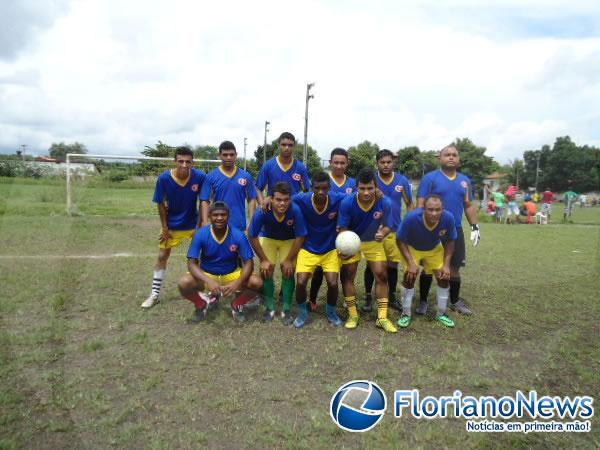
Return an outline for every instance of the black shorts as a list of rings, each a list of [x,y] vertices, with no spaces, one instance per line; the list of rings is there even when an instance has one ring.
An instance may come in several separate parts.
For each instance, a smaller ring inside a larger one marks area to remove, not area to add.
[[[457,238],[455,242],[455,246],[453,255],[450,262],[451,267],[456,268],[464,267],[466,264],[466,254],[464,234],[462,227],[459,227],[456,229],[457,233]]]

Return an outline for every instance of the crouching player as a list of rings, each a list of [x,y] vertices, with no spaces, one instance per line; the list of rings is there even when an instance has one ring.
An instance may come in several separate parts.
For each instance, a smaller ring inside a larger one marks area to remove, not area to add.
[[[229,296],[244,288],[259,292],[262,287],[262,281],[259,277],[252,275],[253,269],[253,252],[248,240],[243,232],[234,227],[229,227],[229,208],[223,201],[217,201],[210,206],[209,213],[211,224],[202,227],[196,231],[188,252],[188,273],[179,280],[178,287],[183,297],[194,303],[196,308],[191,322],[197,323],[205,319],[207,308],[206,296],[202,296],[198,291],[206,290],[219,296]],[[242,295],[232,301],[231,307],[234,318],[239,321],[244,321],[243,305],[254,297]],[[238,258],[242,260],[242,268],[239,267]]]
[[[378,309],[378,318],[375,324],[387,332],[394,333],[398,331],[387,316],[388,306],[387,259],[382,240],[391,232],[391,203],[387,197],[376,198],[376,184],[374,172],[366,167],[357,176],[358,192],[348,196],[341,202],[338,224],[339,232],[349,230],[358,234],[361,240],[361,249],[359,253],[349,258],[342,257],[342,285],[349,316],[344,326],[349,329],[353,329],[357,327],[359,319],[356,303],[356,289],[354,285],[358,265],[362,253],[375,277],[375,287]]]
[[[446,314],[449,293],[450,265],[457,236],[453,215],[443,209],[442,198],[434,194],[429,194],[424,201],[424,207],[416,209],[406,215],[397,233],[397,243],[405,263],[403,284],[405,292],[402,302],[402,315],[398,321],[398,325],[402,328],[408,327],[411,322],[415,280],[419,272],[419,266],[422,265],[425,273],[435,275],[438,286],[437,291],[437,313],[436,320],[448,327],[455,327],[454,323]]]
[[[283,302],[282,321],[286,326],[292,323],[291,308],[295,283],[294,278],[297,254],[302,246],[307,232],[303,217],[298,206],[291,203],[291,185],[286,182],[277,182],[273,188],[270,203],[272,209],[264,211],[260,208],[255,211],[249,230],[249,240],[260,261],[260,273],[263,280],[263,294],[265,298],[266,310],[262,320],[266,322],[271,322],[275,315],[275,308],[274,295],[275,289],[273,277],[275,265],[279,260],[281,265]]]
[[[338,316],[336,310],[336,305],[338,294],[339,257],[335,245],[338,212],[341,201],[345,198],[345,194],[330,192],[330,176],[324,172],[318,172],[312,179],[312,193],[297,193],[293,198],[293,202],[298,206],[305,220],[307,235],[302,247],[298,253],[296,269],[297,276],[296,291],[296,300],[299,306],[299,313],[293,323],[296,328],[303,328],[309,317],[309,302],[307,298],[307,284],[317,266],[322,268],[327,284],[327,301],[326,312],[329,322],[336,326],[341,326],[343,322]]]

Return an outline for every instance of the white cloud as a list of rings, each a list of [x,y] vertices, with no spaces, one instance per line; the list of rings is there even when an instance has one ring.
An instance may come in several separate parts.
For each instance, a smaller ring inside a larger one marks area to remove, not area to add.
[[[524,18],[542,4],[525,9],[512,1],[503,1],[497,10],[480,7],[471,1],[421,2],[409,6],[394,2],[359,3],[215,2],[127,2],[84,0],[70,4],[67,15],[55,19],[50,30],[39,30],[33,44],[17,59],[0,63],[0,148],[10,152],[23,142],[40,154],[54,141],[82,141],[93,151],[134,154],[158,140],[171,143],[214,144],[229,138],[241,149],[244,137],[248,137],[249,153],[262,143],[264,120],[271,121],[270,140],[285,129],[303,137],[305,83],[316,81],[310,106],[309,143],[325,155],[335,146],[350,146],[367,139],[393,149],[413,144],[425,149],[439,148],[457,137],[469,137],[502,161],[519,156],[523,150],[552,142],[557,135],[570,134],[577,142],[600,145],[600,134],[592,119],[600,116],[600,86],[596,78],[600,64],[600,37],[553,37],[551,29],[536,30],[535,36],[507,35],[505,39],[466,25],[480,16],[501,29],[510,29],[515,13]],[[594,3],[551,2],[541,17],[556,18],[563,12],[600,18]],[[499,19],[490,21],[496,10]]]

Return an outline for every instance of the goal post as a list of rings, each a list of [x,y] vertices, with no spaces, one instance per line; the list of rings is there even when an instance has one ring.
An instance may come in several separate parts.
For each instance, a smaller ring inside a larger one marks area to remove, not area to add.
[[[144,187],[148,189],[153,188],[157,176],[164,171],[174,168],[174,158],[124,155],[89,154],[67,153],[65,162],[66,194],[66,211],[69,216],[74,215],[77,209],[77,195],[75,195],[75,187],[86,183],[96,188],[118,188],[122,187],[131,188]],[[220,160],[194,159],[194,167],[207,172],[218,166],[221,162]],[[113,194],[118,197],[120,193]]]

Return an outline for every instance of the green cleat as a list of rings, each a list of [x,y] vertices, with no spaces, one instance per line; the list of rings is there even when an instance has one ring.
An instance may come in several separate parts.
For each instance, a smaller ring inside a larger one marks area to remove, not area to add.
[[[397,322],[397,325],[402,328],[407,328],[410,324],[412,320],[412,317],[408,315],[402,315]]]
[[[454,321],[444,314],[445,315],[437,315],[435,319],[437,321],[441,323],[445,326],[449,328],[451,328],[455,327],[455,325]]]
[[[357,328],[359,321],[359,316],[350,316],[347,320],[344,326],[345,326],[346,329],[353,329]]]
[[[376,324],[377,327],[381,328],[385,331],[389,333],[397,333],[397,329],[389,319],[385,318],[386,319],[377,319]]]

